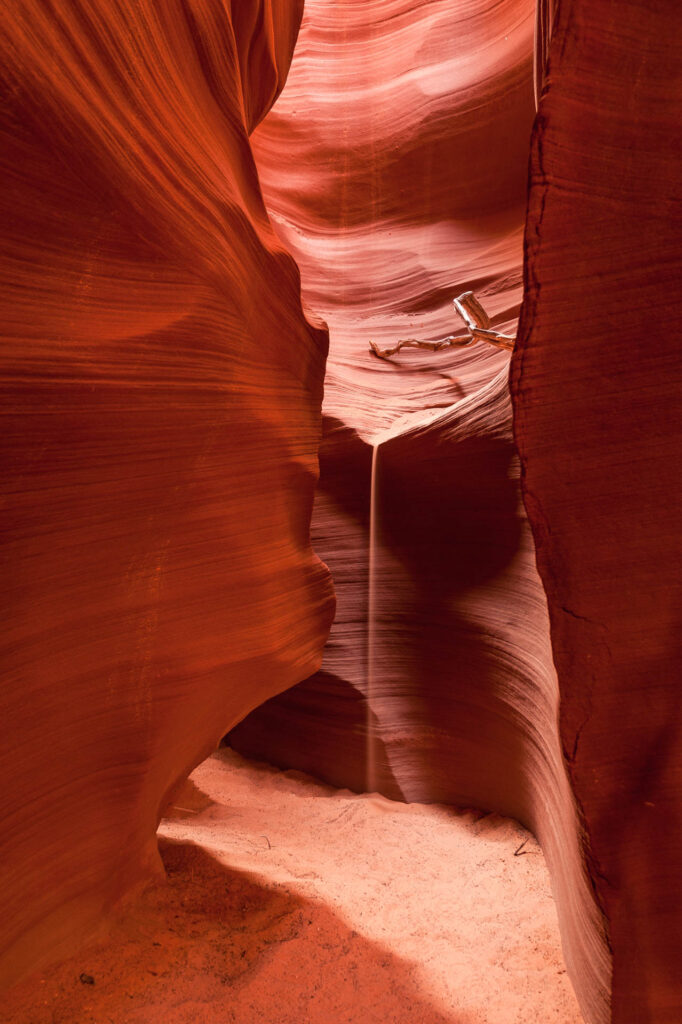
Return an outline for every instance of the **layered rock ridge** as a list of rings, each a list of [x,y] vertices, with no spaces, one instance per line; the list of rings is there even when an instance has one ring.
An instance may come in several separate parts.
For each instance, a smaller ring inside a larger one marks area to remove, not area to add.
[[[254,0],[222,4],[189,1],[50,5],[19,0],[8,13],[2,38],[3,116],[1,215],[3,225],[2,480],[4,679],[0,701],[2,820],[0,979],[5,983],[65,950],[106,916],[107,909],[156,865],[155,829],[169,793],[251,707],[316,671],[334,603],[328,572],[310,548],[309,525],[316,477],[327,331],[309,324],[301,311],[299,272],[268,224],[248,136],[283,85],[300,20],[302,3]]]

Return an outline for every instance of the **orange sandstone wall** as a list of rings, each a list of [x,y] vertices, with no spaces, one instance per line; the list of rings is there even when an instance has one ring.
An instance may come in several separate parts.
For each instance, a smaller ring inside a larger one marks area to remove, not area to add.
[[[55,6],[18,0],[5,15],[1,61],[5,100],[2,125],[3,341],[0,374],[2,401],[3,688],[0,697],[2,819],[0,979],[6,983],[80,938],[156,861],[154,829],[169,791],[249,709],[317,669],[334,604],[327,570],[310,550],[309,525],[317,468],[326,331],[310,326],[302,314],[298,270],[269,227],[248,137],[284,83],[303,6],[286,0],[77,2]]]
[[[590,873],[608,918],[613,955],[613,1024],[677,1024],[682,1018],[682,689],[680,685],[680,625],[682,613],[682,369],[679,334],[682,321],[682,212],[680,119],[682,24],[678,5],[672,2],[575,0],[561,4],[550,53],[549,77],[533,135],[530,202],[526,240],[526,295],[512,377],[517,441],[523,464],[523,487],[551,617],[553,650],[561,691],[561,739],[589,839]]]

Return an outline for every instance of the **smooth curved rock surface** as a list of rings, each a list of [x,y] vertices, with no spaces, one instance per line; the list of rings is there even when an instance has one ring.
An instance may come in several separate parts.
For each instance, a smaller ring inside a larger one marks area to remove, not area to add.
[[[526,2],[441,4],[407,2],[344,4],[310,0],[287,85],[274,109],[254,134],[254,150],[269,212],[301,267],[304,298],[330,325],[320,484],[313,517],[313,542],[335,577],[339,608],[320,674],[260,707],[233,731],[228,741],[241,751],[314,773],[329,781],[412,800],[453,802],[500,810],[529,824],[540,838],[554,879],[567,963],[588,1022],[608,1020],[609,958],[601,917],[584,869],[578,820],[564,765],[557,725],[559,695],[551,655],[546,604],[520,495],[507,386],[508,355],[480,344],[448,352],[404,351],[390,363],[375,359],[366,351],[371,338],[384,348],[403,337],[437,338],[457,330],[451,299],[464,290],[473,289],[500,330],[513,332],[519,307],[528,140],[533,113],[532,45],[535,8]],[[369,572],[371,465],[377,444],[373,568]]]
[[[408,352],[389,364],[368,355],[370,339],[383,348],[404,336],[445,336],[461,325],[453,313],[452,298],[473,288],[499,329],[514,326],[522,298],[521,253],[525,214],[528,144],[533,116],[532,57],[534,22],[534,0],[442,3],[429,0],[370,0],[364,3],[308,0],[286,89],[264,123],[253,133],[253,147],[268,211],[301,269],[305,302],[329,323],[331,339],[325,386],[325,414],[351,426],[365,440],[393,425],[399,415],[444,407],[490,380],[506,362],[505,354],[482,345],[429,358],[424,352]]]
[[[626,5],[575,0],[561,6],[550,53],[549,76],[534,135],[527,244],[526,297],[513,373],[516,436],[524,467],[523,485],[551,617],[553,650],[562,694],[561,737],[589,839],[591,875],[608,918],[613,955],[613,1024],[675,1024],[682,1019],[682,752],[680,666],[682,479],[682,367],[679,344],[682,217],[679,58],[682,28],[677,5],[634,0]]]
[[[248,137],[284,81],[303,5],[273,1],[139,3],[14,4],[5,17],[1,60],[5,91],[0,202],[3,228],[2,481],[4,680],[0,703],[2,798],[2,940],[0,976],[5,983],[80,939],[157,860],[154,829],[171,790],[249,709],[316,670],[334,605],[327,570],[311,552],[308,527],[316,478],[326,332],[303,319],[298,270],[273,233],[264,210]]]

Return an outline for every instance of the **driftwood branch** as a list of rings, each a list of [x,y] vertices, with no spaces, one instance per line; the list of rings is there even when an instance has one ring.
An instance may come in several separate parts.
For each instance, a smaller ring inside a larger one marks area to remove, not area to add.
[[[386,359],[407,347],[424,349],[435,351],[450,347],[464,347],[480,340],[496,347],[510,351],[514,348],[515,337],[495,331],[491,326],[490,319],[473,292],[469,291],[462,294],[453,300],[455,309],[464,322],[469,333],[462,335],[451,335],[441,339],[433,340],[405,339],[398,342],[392,348],[380,349],[373,340],[369,342],[370,349],[377,357]]]
[[[398,342],[393,347],[381,350],[372,340],[369,343],[371,351],[380,358],[387,358],[395,354],[403,348],[409,347],[426,349],[434,351],[449,347],[462,347],[467,346],[473,343],[474,339],[471,335],[463,335],[461,336],[451,336],[438,340],[431,341],[427,340],[420,340],[413,338],[405,339]]]

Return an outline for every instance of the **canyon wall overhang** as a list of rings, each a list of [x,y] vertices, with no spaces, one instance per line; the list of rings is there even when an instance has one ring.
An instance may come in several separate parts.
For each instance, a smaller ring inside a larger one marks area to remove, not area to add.
[[[2,403],[3,685],[0,701],[2,819],[0,976],[5,983],[80,939],[156,863],[155,828],[169,792],[250,708],[316,670],[334,603],[328,573],[309,547],[309,523],[315,485],[327,333],[302,316],[298,269],[269,227],[247,136],[282,87],[299,24],[302,3],[254,0],[209,4],[189,1],[44,5],[27,0],[7,11],[1,44],[4,93],[2,163],[3,296]]]

